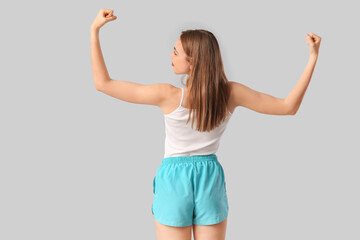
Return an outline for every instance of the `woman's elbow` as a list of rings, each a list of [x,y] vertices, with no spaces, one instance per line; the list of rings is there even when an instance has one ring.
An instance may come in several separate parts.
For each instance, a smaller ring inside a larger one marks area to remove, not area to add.
[[[287,114],[290,115],[296,115],[298,109],[291,109],[291,111]]]
[[[103,87],[98,84],[95,84],[95,89],[98,91],[102,91]]]

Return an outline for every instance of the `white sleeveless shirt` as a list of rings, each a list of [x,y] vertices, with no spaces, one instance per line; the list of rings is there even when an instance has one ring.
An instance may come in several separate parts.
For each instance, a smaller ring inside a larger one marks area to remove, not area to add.
[[[189,109],[182,107],[182,103],[184,95],[184,89],[182,88],[182,95],[180,103],[177,109],[172,112],[168,114],[164,114],[165,126],[165,131],[166,135],[165,140],[165,152],[164,157],[183,156],[203,155],[216,154],[217,150],[218,150],[221,137],[226,128],[228,122],[232,114],[230,112],[224,121],[220,125],[209,132],[201,132],[191,128],[193,113],[187,125],[186,123],[189,113]],[[194,122],[194,128],[196,127],[196,119]]]

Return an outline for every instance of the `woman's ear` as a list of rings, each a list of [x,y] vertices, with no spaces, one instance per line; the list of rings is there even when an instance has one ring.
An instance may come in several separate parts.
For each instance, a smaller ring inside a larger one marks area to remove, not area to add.
[[[189,58],[190,70],[192,69],[192,58]]]

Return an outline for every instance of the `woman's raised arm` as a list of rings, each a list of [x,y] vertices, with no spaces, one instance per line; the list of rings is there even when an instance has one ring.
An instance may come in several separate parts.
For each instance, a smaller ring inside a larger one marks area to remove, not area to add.
[[[230,81],[232,92],[231,90],[231,94],[232,102],[234,102],[236,107],[238,106],[242,106],[258,112],[260,113],[278,115],[295,115],[297,111],[301,104],[303,98],[312,76],[318,58],[319,46],[322,38],[312,33],[310,35],[306,34],[307,43],[310,47],[310,54],[307,66],[306,67],[298,82],[290,93],[285,99],[272,96],[268,94],[256,91],[240,83]]]
[[[126,81],[122,81],[110,79],[101,86],[103,87],[96,89],[108,95],[118,99],[126,102],[140,104],[153,105],[161,107],[168,98],[169,92],[174,87],[170,84],[164,83],[160,83],[148,85],[141,84],[133,82]]]
[[[100,91],[108,95],[121,100],[132,103],[161,106],[165,100],[172,86],[171,84],[161,83],[147,85],[126,81],[120,81],[112,79],[110,77],[107,70],[102,53],[100,44],[99,35],[100,28],[107,22],[115,20],[117,16],[113,16],[113,10],[107,9],[101,9],[91,26],[90,30],[91,34],[91,59],[95,88]]]
[[[238,82],[230,81],[231,87],[231,95],[232,101],[236,107],[241,106],[255,111],[261,113],[265,114],[280,115],[292,115],[293,112],[291,106],[284,99],[275,97],[271,95],[254,90]]]

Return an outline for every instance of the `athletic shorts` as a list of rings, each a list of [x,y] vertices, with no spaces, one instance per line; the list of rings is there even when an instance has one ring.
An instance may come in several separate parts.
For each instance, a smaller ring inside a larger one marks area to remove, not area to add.
[[[157,221],[165,225],[177,227],[183,227],[193,225],[210,225],[219,223],[223,221],[227,218],[229,209],[226,188],[226,184],[223,169],[215,154],[205,155],[181,156],[163,158],[161,164],[158,168],[155,176],[153,180],[153,192],[154,196],[152,206],[152,213]]]

